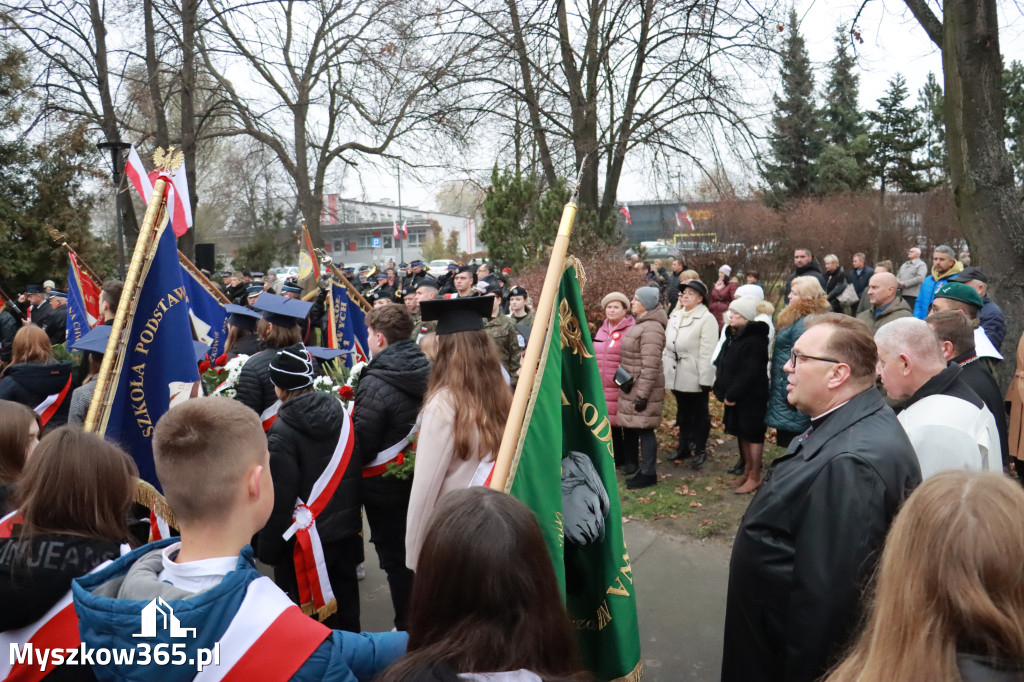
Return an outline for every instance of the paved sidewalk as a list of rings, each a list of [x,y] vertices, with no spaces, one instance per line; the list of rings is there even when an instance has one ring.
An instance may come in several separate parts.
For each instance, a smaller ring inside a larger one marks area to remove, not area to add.
[[[656,523],[632,521],[624,526],[636,587],[645,673],[644,682],[676,682],[684,680],[717,681],[720,674],[727,577],[730,548],[721,544],[665,535],[658,531]],[[385,575],[379,568],[372,544],[366,542],[366,580],[360,583],[362,627],[367,631],[385,631],[393,628],[393,613]]]

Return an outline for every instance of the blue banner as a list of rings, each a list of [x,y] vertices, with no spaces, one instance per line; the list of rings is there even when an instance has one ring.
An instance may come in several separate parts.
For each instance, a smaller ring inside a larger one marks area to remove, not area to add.
[[[332,277],[331,293],[333,300],[337,343],[340,350],[346,351],[345,362],[350,368],[357,362],[366,362],[368,358],[368,334],[365,322],[365,313],[359,305],[351,300],[346,286],[339,280]]]
[[[196,328],[198,340],[211,344],[210,356],[211,362],[224,353],[224,347],[228,336],[227,321],[228,316],[223,305],[218,298],[211,294],[189,269],[182,265],[182,278],[186,289],[189,306],[194,316],[198,321]]]
[[[152,434],[157,421],[175,404],[200,394],[200,379],[194,355],[186,286],[183,280],[174,233],[168,223],[159,236],[156,251],[135,295],[128,323],[130,330],[111,380],[115,388],[105,431],[106,436],[123,447],[135,460],[141,478],[159,489],[152,454]]]
[[[66,324],[67,338],[66,347],[70,349],[77,342],[90,330],[94,321],[90,321],[78,272],[72,260],[69,262],[66,313]]]

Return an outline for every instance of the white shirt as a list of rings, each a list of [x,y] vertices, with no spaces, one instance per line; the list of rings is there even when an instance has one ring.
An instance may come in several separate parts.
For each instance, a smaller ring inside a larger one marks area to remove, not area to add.
[[[984,405],[980,409],[971,403],[953,396],[938,394],[922,398],[900,413],[897,417],[913,445],[919,461],[923,480],[943,470],[1000,471],[1002,464],[1002,455],[995,420],[991,412]]]
[[[159,581],[167,582],[174,586],[184,590],[197,593],[214,587],[220,584],[224,576],[236,568],[238,561],[238,557],[220,557],[182,563],[176,563],[172,558],[180,551],[181,543],[179,542],[162,549],[163,568],[158,577]]]

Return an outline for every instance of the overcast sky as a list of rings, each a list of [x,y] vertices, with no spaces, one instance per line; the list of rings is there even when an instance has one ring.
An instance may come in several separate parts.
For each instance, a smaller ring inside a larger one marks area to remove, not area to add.
[[[906,77],[908,88],[914,101],[929,72],[934,72],[941,82],[941,55],[900,0],[871,0],[864,9],[857,24],[864,42],[856,46],[860,69],[860,92],[862,109],[874,108],[877,99],[883,95],[891,78],[899,71]],[[825,65],[834,54],[833,35],[838,24],[851,22],[862,0],[796,0],[795,4],[811,59],[816,68],[816,84],[820,85],[828,75]],[[1024,17],[1015,0],[997,0],[1000,10],[1000,46],[1005,61],[1024,60]],[[642,172],[627,166],[627,171],[620,182],[618,196],[620,201],[636,201],[666,197],[667,188],[660,189]],[[352,178],[342,192],[346,197],[364,194],[372,202],[384,197],[397,198],[396,183],[390,178],[368,173],[362,177],[362,190]],[[438,174],[433,182],[419,183],[402,179],[402,204],[429,209],[433,207],[435,192],[446,178]],[[775,81],[751,86],[765,88],[766,98],[779,84]],[[938,0],[930,0],[937,10]]]

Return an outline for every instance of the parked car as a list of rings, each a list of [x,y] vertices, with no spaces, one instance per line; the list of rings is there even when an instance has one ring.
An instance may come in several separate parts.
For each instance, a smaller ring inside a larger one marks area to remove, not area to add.
[[[434,260],[429,262],[427,270],[431,276],[437,278],[447,273],[448,266],[457,263],[453,260],[441,259],[439,260]]]
[[[655,259],[670,260],[679,256],[681,252],[675,245],[667,244],[657,244],[646,248],[646,260],[650,261]]]

